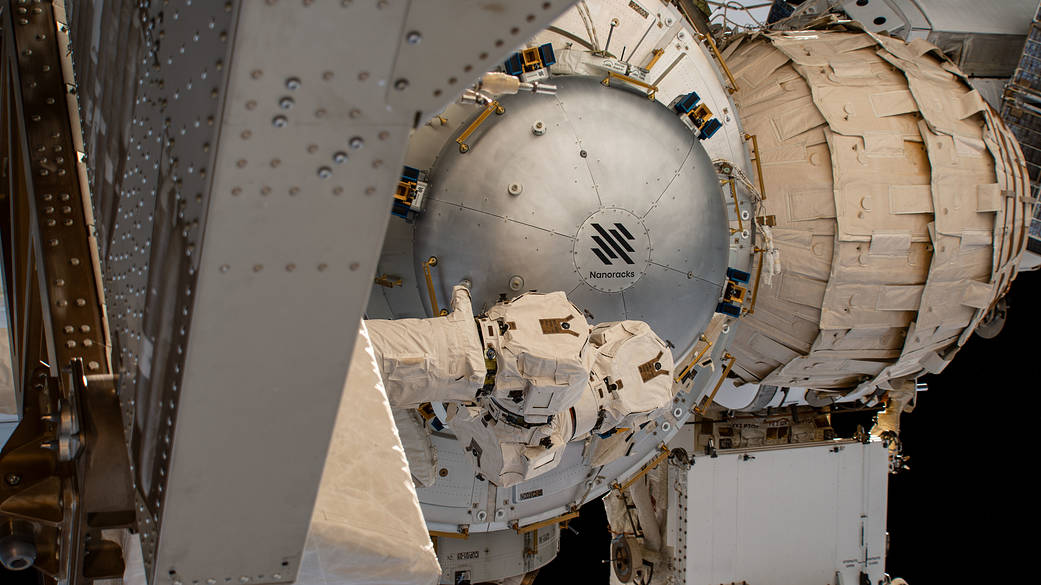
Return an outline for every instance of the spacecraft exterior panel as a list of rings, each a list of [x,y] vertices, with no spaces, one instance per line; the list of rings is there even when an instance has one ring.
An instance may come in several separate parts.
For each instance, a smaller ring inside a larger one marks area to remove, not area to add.
[[[858,388],[856,395],[870,394],[890,380],[942,367],[1011,279],[1024,243],[1022,229],[1030,215],[1017,147],[1008,132],[955,67],[934,57],[923,40],[912,43],[860,33],[822,32],[806,35],[775,33],[740,43],[729,52],[732,69],[745,87],[734,95],[747,130],[759,134],[765,178],[773,196],[765,202],[764,212],[776,216],[775,241],[786,267],[780,278],[763,286],[756,314],[745,319],[732,351],[739,359],[735,371],[745,380],[788,386],[845,389]],[[806,122],[781,132],[794,118]]]
[[[472,280],[475,310],[492,305],[502,294],[512,295],[521,290],[583,291],[572,300],[601,320],[642,319],[666,336],[680,354],[689,350],[708,322],[723,284],[728,261],[727,216],[714,167],[694,134],[681,123],[674,112],[636,92],[604,87],[595,77],[553,77],[558,89],[556,96],[522,95],[500,97],[505,114],[491,117],[467,140],[469,148],[464,154],[454,140],[446,143],[430,171],[426,210],[415,219],[415,266],[420,267],[428,257],[437,256],[438,296],[444,299],[450,285],[463,279]],[[684,311],[670,311],[661,301],[662,285],[669,289],[669,299],[684,299]],[[546,131],[537,135],[531,128],[541,121]],[[640,285],[652,271],[654,284]]]

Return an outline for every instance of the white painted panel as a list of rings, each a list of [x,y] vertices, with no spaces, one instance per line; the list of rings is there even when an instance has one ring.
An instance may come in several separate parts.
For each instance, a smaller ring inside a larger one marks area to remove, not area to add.
[[[744,459],[744,454],[728,454],[714,458],[698,456],[688,475],[689,512],[686,525],[688,542],[687,585],[715,585],[734,582],[767,583],[774,585],[835,585],[836,572],[842,573],[842,583],[858,583],[861,570],[866,569],[873,583],[883,576],[887,469],[886,449],[877,441],[868,444],[836,443],[748,453],[751,459]]]

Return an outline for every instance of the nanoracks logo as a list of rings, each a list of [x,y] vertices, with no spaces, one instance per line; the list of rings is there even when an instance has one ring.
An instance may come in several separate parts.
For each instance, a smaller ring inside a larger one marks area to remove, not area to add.
[[[590,250],[606,265],[612,265],[612,260],[621,260],[630,265],[636,264],[628,254],[636,252],[627,242],[635,239],[623,224],[614,222],[614,227],[606,229],[598,223],[591,223],[592,227],[600,234],[591,236],[597,246]]]

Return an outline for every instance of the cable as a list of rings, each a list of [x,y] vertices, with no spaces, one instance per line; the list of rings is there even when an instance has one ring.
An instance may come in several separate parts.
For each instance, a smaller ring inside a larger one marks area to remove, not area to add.
[[[598,52],[600,47],[595,27],[593,23],[590,10],[585,0],[581,0],[577,5],[578,13],[582,19],[594,47],[594,52]]]

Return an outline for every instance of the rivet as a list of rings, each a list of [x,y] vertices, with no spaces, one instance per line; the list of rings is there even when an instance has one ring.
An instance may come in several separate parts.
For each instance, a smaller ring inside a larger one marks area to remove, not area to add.
[[[370,186],[365,189],[364,193],[367,195],[372,195],[376,191],[375,187],[371,186]]]
[[[356,271],[360,266],[361,265],[357,262],[353,262],[349,265],[349,269],[352,271]]]
[[[416,45],[420,43],[422,39],[422,35],[417,31],[410,31],[406,36],[406,40],[408,44],[412,45]]]
[[[296,266],[294,263],[290,263],[285,266],[285,270],[288,272],[291,272],[295,270]]]
[[[381,167],[383,163],[382,159],[377,159],[372,161],[372,168],[376,169]]]
[[[270,165],[272,168],[276,168],[281,164],[281,160],[277,158],[275,158],[270,161]]]
[[[236,162],[236,166],[239,168],[243,168],[247,165],[247,161],[244,159],[240,159]]]
[[[263,269],[263,265],[261,264],[255,264],[252,268],[253,271],[255,272],[259,272]]]
[[[379,139],[382,140],[386,140],[390,137],[390,133],[387,131],[381,131],[378,135]]]
[[[222,273],[226,273],[230,270],[230,266],[227,264],[223,264],[219,267],[219,271]]]
[[[253,79],[259,79],[261,78],[263,74],[262,70],[258,69],[254,69],[250,74]]]
[[[288,190],[289,195],[292,196],[296,196],[299,192],[300,191],[299,187],[293,186]]]
[[[325,81],[329,81],[333,79],[334,75],[333,71],[327,71],[329,70],[322,72],[322,79]]]
[[[393,86],[395,90],[402,91],[406,89],[409,85],[409,81],[404,78],[400,78],[394,82]]]
[[[283,96],[279,101],[279,107],[284,110],[288,110],[292,108],[295,103],[293,99],[288,96]]]
[[[257,104],[258,103],[254,100],[248,100],[245,104],[246,109],[248,110],[252,110],[256,108]]]
[[[349,111],[349,117],[353,119],[360,117],[362,113],[360,109],[356,108],[354,108]]]
[[[301,82],[299,78],[294,77],[286,78],[285,84],[288,89],[294,91],[301,87]]]
[[[341,195],[343,192],[343,187],[341,186],[335,186],[333,190],[333,194],[336,195]]]
[[[348,157],[346,153],[342,151],[338,151],[332,155],[333,161],[338,164],[341,164],[346,161]]]
[[[284,127],[288,124],[288,120],[285,116],[281,115],[276,115],[272,120],[272,125],[279,128]]]
[[[358,74],[358,77],[359,81],[364,81],[368,79],[370,75],[368,71],[363,71]]]
[[[271,192],[271,187],[266,185],[265,185],[261,187],[260,192],[262,195],[266,196],[270,194]]]
[[[317,267],[318,271],[323,272],[327,269],[328,265],[325,263],[319,263]]]
[[[349,140],[348,144],[351,149],[356,150],[362,148],[364,144],[364,140],[359,136],[354,136]]]
[[[319,177],[323,178],[327,178],[331,176],[333,171],[328,166],[323,166],[318,168],[317,173]]]

